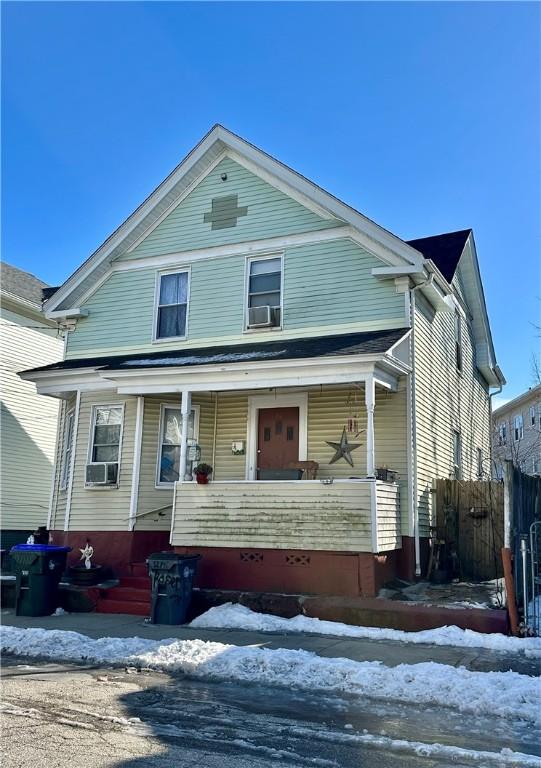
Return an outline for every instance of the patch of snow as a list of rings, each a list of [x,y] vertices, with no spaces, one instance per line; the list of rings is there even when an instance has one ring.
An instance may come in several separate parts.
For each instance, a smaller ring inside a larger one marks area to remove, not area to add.
[[[359,662],[341,658],[325,658],[304,650],[273,650],[251,646],[242,647],[198,640],[150,640],[139,638],[101,638],[96,640],[74,632],[36,628],[25,629],[3,626],[0,631],[1,646],[4,651],[16,654],[115,665],[130,665],[170,672],[181,672],[192,676],[343,694],[422,705],[447,707],[474,714],[484,714],[541,723],[541,710],[539,706],[539,681],[535,678],[510,671],[482,673],[431,662],[388,668],[380,662]]]
[[[230,363],[279,357],[287,352],[285,349],[275,350],[247,352],[218,353],[211,355],[205,356],[183,355],[178,357],[170,357],[150,359],[140,359],[124,361],[123,366],[134,367],[168,365],[175,366],[220,363]]]
[[[523,638],[509,637],[498,633],[486,634],[467,629],[463,630],[455,626],[449,626],[416,632],[374,627],[361,627],[299,615],[289,619],[255,612],[248,608],[239,604],[226,603],[212,608],[192,621],[190,626],[196,628],[217,628],[242,629],[265,632],[307,633],[334,636],[399,641],[408,643],[480,648],[513,653],[523,653],[527,656],[541,654],[541,638]]]
[[[59,616],[64,615],[67,613],[63,608],[59,607],[58,606],[52,615],[55,616]]]

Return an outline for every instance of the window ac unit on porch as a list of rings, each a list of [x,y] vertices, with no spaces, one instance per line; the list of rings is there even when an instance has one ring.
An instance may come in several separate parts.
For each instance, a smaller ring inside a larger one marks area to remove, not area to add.
[[[248,328],[269,327],[276,325],[275,314],[274,308],[270,306],[261,306],[257,307],[250,307],[248,310]]]
[[[102,462],[100,463],[91,463],[86,465],[86,469],[85,486],[116,486],[118,481],[118,462]]]

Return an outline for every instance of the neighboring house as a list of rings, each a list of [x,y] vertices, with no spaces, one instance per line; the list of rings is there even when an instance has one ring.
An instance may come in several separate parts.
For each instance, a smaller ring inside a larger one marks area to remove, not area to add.
[[[56,538],[79,548],[89,536],[99,561],[125,572],[129,564],[170,543],[178,552],[201,552],[200,586],[274,591],[370,595],[396,573],[413,576],[430,533],[432,479],[440,477],[478,478],[478,467],[490,453],[490,390],[504,381],[496,363],[471,229],[406,243],[273,158],[217,125],[170,175],[45,304],[47,317],[75,324],[68,336],[65,362],[23,373],[24,380],[35,382],[39,392],[64,399],[50,522]],[[215,467],[211,484],[192,483],[192,468],[199,458]]]
[[[34,385],[19,378],[17,373],[25,368],[53,363],[63,359],[63,341],[59,333],[56,322],[46,319],[41,308],[42,289],[48,286],[33,275],[5,263],[0,263],[0,331],[2,355],[1,378],[1,413],[0,420],[1,442],[1,474],[0,509],[3,546],[22,538],[38,526],[47,524],[59,407],[57,400],[37,394]]]
[[[504,477],[504,462],[508,460],[525,473],[531,475],[541,475],[541,384],[531,388],[527,391],[495,410],[492,417],[493,433],[493,451],[494,473],[499,480]]]

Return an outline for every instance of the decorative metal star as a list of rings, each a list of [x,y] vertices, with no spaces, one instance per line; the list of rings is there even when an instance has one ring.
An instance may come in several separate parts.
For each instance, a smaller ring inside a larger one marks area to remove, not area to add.
[[[345,426],[340,441],[340,442],[325,441],[329,446],[333,448],[336,452],[332,459],[330,460],[330,464],[337,462],[339,459],[344,458],[350,465],[352,467],[354,466],[351,455],[351,452],[361,446],[361,443],[349,443],[348,441]]]

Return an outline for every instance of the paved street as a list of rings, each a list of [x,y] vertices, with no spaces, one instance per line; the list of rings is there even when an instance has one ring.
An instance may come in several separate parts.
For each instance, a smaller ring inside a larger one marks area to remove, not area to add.
[[[444,709],[422,709],[416,707],[302,693],[280,689],[204,682],[144,671],[53,664],[6,656],[3,665],[3,768],[20,768],[37,765],[49,768],[154,768],[199,766],[203,768],[266,768],[272,766],[336,766],[351,768],[366,765],[380,768],[479,765],[467,757],[445,756],[435,759],[423,756],[423,750],[390,742],[399,739],[458,746],[466,749],[498,752],[504,748],[539,755],[539,742],[532,730],[523,724],[499,721],[496,729],[493,718],[474,718]]]

